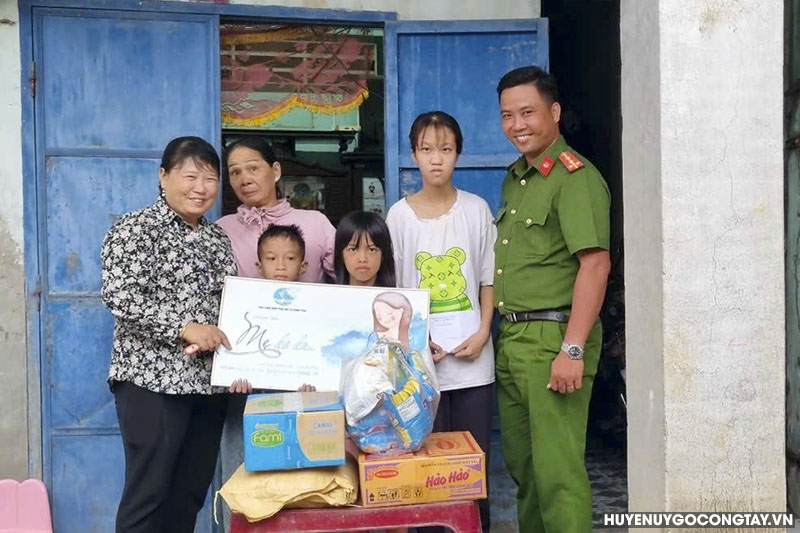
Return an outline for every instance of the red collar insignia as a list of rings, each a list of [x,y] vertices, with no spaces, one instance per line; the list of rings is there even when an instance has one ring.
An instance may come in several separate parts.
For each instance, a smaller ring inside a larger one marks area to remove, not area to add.
[[[554,161],[549,155],[545,155],[542,161],[537,168],[542,175],[546,177],[551,171],[553,167]]]

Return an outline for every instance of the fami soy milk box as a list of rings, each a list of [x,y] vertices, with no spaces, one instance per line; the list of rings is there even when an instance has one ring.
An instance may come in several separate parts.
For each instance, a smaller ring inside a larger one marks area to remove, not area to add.
[[[344,413],[337,392],[296,392],[248,395],[243,417],[244,462],[246,471],[257,471],[343,465],[345,461],[344,441],[345,437]]]

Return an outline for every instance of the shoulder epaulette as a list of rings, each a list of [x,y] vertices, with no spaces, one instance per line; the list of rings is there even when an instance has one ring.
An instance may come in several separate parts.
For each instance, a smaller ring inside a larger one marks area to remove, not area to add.
[[[568,150],[564,150],[559,156],[559,159],[569,172],[571,173],[583,167],[584,165],[573,153]]]

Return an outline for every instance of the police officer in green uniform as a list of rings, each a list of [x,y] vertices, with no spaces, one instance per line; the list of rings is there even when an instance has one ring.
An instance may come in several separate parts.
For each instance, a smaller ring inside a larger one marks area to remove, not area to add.
[[[496,361],[496,374],[503,449],[506,465],[518,487],[517,500],[520,532],[584,533],[592,530],[592,497],[584,460],[586,427],[591,390],[601,349],[602,331],[598,316],[603,301],[609,270],[609,222],[610,192],[598,169],[568,146],[559,132],[560,109],[554,77],[538,67],[523,67],[507,73],[498,84],[502,127],[506,136],[523,155],[510,166],[502,185],[502,206],[497,215],[496,269],[494,278],[495,304],[501,315]]]

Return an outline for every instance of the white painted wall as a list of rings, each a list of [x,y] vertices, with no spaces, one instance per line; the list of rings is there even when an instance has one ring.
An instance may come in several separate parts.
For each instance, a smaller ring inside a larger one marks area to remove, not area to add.
[[[631,510],[735,510],[764,511],[785,509],[784,390],[783,133],[782,129],[783,3],[765,0],[664,0],[649,2],[622,0],[623,113],[627,316],[630,407],[637,424],[628,427],[631,445],[652,444],[652,451],[631,450],[629,469],[631,491],[652,487],[663,499],[657,503],[638,493],[631,493]],[[663,474],[649,479],[648,461],[663,461]]]
[[[655,1],[621,0],[621,92],[623,127],[622,151],[623,155],[623,188],[626,306],[626,364],[628,415],[628,464],[637,466],[628,469],[629,508],[633,510],[663,510],[665,469],[664,450],[665,446],[663,372],[654,370],[663,368],[663,285],[661,163],[661,104],[659,54],[659,5]]]
[[[0,0],[0,123],[0,197],[0,295],[0,377],[0,441],[2,448],[0,455],[0,478],[22,478],[38,475],[40,467],[39,450],[39,427],[38,376],[28,376],[27,367],[24,274],[24,263],[22,201],[20,83],[19,14],[16,0]],[[469,19],[538,18],[540,13],[540,0],[434,0],[290,0],[276,1],[247,0],[233,2],[255,5],[385,11],[396,11],[401,19],[441,19],[446,20]],[[27,385],[26,379],[31,379],[31,387]],[[32,453],[29,459],[29,443]],[[29,461],[33,465],[29,473]]]
[[[0,289],[0,399],[0,441],[2,449],[0,456],[0,478],[25,479],[28,474],[28,404],[25,301],[24,295],[22,189],[19,26],[16,1],[0,1],[0,57],[0,124],[0,189]]]

